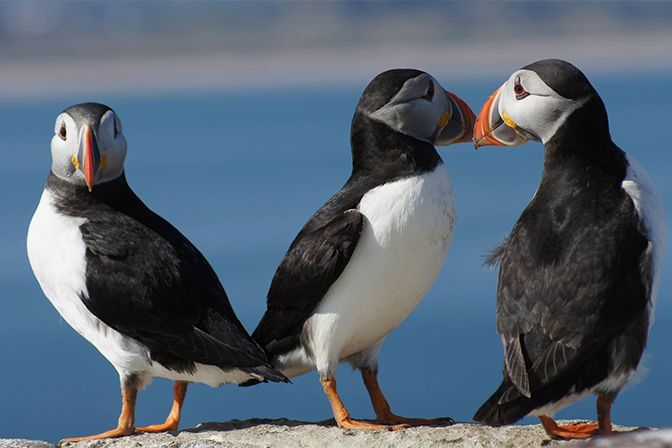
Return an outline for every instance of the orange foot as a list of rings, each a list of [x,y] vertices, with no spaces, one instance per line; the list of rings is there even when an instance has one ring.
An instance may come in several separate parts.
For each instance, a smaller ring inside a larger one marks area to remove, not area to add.
[[[552,419],[541,415],[540,419],[543,427],[549,436],[554,439],[586,439],[600,434],[600,431],[598,423],[585,424],[560,426]]]
[[[82,441],[124,437],[133,434],[135,428],[131,427],[119,427],[99,434],[88,436],[67,438],[60,441],[59,444],[60,445],[67,443],[74,443]]]
[[[446,426],[454,423],[454,419],[447,417],[433,419],[415,418],[411,418],[399,416],[391,412],[388,412],[378,417],[376,421],[377,422],[382,424],[391,425],[420,426]]]
[[[408,427],[405,425],[391,425],[375,423],[364,421],[352,419],[349,417],[347,417],[336,421],[339,427],[345,429],[373,430],[380,430],[393,431],[405,429]]]
[[[181,411],[187,391],[188,383],[181,381],[176,381],[174,385],[174,401],[170,413],[163,424],[157,424],[139,428],[137,427],[135,431],[139,433],[159,433],[177,430],[180,421]]]
[[[135,432],[142,433],[158,433],[172,431],[177,430],[179,424],[179,420],[168,419],[162,424],[157,424],[139,428],[135,428]]]
[[[340,428],[349,429],[374,430],[399,430],[404,429],[408,426],[402,425],[387,425],[352,419],[342,402],[338,394],[335,379],[320,380],[332,408],[335,421]]]

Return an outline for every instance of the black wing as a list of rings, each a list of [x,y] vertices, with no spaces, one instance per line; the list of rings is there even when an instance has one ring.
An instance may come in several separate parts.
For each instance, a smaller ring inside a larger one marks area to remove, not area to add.
[[[333,219],[320,226],[312,226],[312,219],[294,241],[277,269],[271,284],[267,299],[268,308],[253,334],[253,338],[261,344],[270,355],[277,355],[288,351],[299,345],[299,338],[305,321],[316,308],[326,292],[342,273],[350,259],[356,247],[364,225],[364,217],[358,210],[350,209],[336,215]]]
[[[648,272],[643,276],[643,270],[650,255],[649,242],[642,230],[633,203],[622,193],[618,198],[592,198],[589,208],[575,199],[559,203],[548,198],[533,202],[523,214],[505,243],[494,255],[493,259],[501,264],[497,295],[497,328],[503,339],[505,351],[505,371],[515,387],[499,399],[499,404],[524,396],[529,397],[560,378],[566,378],[604,347],[616,335],[622,332],[642,316],[649,298]]]
[[[273,380],[285,380],[280,373],[268,369],[269,364],[263,351],[247,333],[235,315],[224,290],[216,275],[201,253],[178,231],[169,223],[146,208],[127,186],[123,178],[123,184],[114,186],[114,192],[99,188],[98,198],[74,197],[74,201],[89,201],[88,206],[78,214],[87,218],[80,228],[87,250],[87,290],[82,299],[87,308],[103,322],[116,330],[137,340],[149,347],[153,359],[174,370],[191,372],[195,362],[262,373],[266,378]],[[61,204],[62,209],[73,205]]]

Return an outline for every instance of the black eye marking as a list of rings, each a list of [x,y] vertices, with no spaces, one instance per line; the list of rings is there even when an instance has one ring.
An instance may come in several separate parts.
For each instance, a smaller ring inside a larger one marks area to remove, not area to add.
[[[115,116],[114,123],[114,138],[117,138],[120,133],[120,128],[118,119]]]
[[[67,133],[65,124],[64,121],[61,125],[60,129],[58,134],[61,139],[61,140],[65,141],[67,137]]]
[[[514,89],[515,96],[517,100],[521,100],[528,96],[529,96],[529,94],[522,85],[520,81],[520,77],[518,76],[517,76],[515,81],[513,91]]]
[[[434,92],[434,85],[433,81],[430,80],[429,86],[426,93],[425,94],[422,98],[431,102],[433,100]]]

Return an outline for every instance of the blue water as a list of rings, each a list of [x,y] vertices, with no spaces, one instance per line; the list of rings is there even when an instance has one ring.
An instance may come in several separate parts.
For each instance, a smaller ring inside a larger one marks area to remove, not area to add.
[[[149,206],[172,222],[200,248],[216,269],[241,320],[251,332],[264,310],[267,287],[277,265],[292,238],[314,210],[342,185],[350,172],[349,125],[361,88],[325,89],[302,91],[258,91],[144,98],[138,97],[85,98],[0,104],[0,197],[3,201],[0,240],[0,436],[51,439],[103,431],[115,425],[120,403],[117,373],[99,353],[64,322],[42,294],[31,272],[25,252],[26,231],[50,166],[49,146],[55,117],[66,105],[85,100],[103,101],[114,107],[121,116],[129,145],[127,172],[130,184]],[[465,144],[440,150],[454,182],[458,209],[458,226],[452,250],[432,290],[413,314],[388,337],[381,356],[381,382],[394,411],[407,416],[448,416],[465,421],[499,384],[502,356],[500,343],[495,331],[496,272],[481,266],[482,256],[503,239],[535,191],[541,171],[543,153],[537,143],[514,149],[485,148],[476,152]],[[672,208],[672,152],[669,147],[669,106],[672,102],[669,74],[593,78],[608,107],[614,140],[647,168],[661,195],[668,217]],[[312,421],[330,417],[330,410],[314,373],[295,379],[292,385],[262,385],[254,388],[191,386],[181,427],[207,421],[281,416]],[[649,372],[642,380],[622,393],[612,413],[617,424],[672,426],[668,403],[672,393],[672,317],[670,263],[665,261],[656,318],[645,360]],[[171,403],[171,383],[158,379],[138,397],[137,422],[142,425],[163,421]],[[367,418],[374,416],[358,374],[343,366],[338,377],[340,391],[353,416]],[[459,94],[476,109],[501,80],[486,82],[453,82],[445,87]],[[588,398],[560,413],[560,417],[594,418],[594,400]]]

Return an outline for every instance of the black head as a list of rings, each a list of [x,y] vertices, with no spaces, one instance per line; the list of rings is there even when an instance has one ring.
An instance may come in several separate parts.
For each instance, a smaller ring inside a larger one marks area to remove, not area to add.
[[[546,143],[560,136],[564,138],[602,139],[608,136],[608,125],[604,106],[599,96],[584,74],[573,65],[565,61],[554,59],[549,59],[533,63],[514,72],[504,84],[490,96],[480,111],[474,134],[474,143],[476,147],[490,145],[516,146],[532,139]]]
[[[419,70],[413,69],[392,69],[381,73],[372,80],[365,89],[360,98],[357,106],[357,110],[369,113],[374,112],[382,107],[390,101],[401,89],[408,80],[415,78],[426,73]]]
[[[391,130],[420,141],[436,145],[446,145],[470,139],[475,117],[467,105],[456,96],[444,90],[437,80],[427,73],[413,69],[392,69],[377,75],[368,85],[361,96],[355,112],[355,121],[360,114],[386,126]]]
[[[111,108],[106,105],[98,103],[88,102],[90,103],[83,103],[74,105],[69,107],[62,112],[69,115],[78,123],[87,123],[91,126],[97,128],[103,117],[108,111],[114,112]]]
[[[524,67],[520,70],[529,70],[535,72],[544,82],[548,86],[557,93],[565,98],[573,100],[578,100],[597,93],[585,75],[574,65],[566,61],[558,59],[547,59],[535,62]]]

